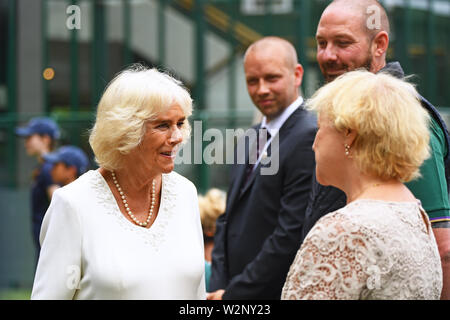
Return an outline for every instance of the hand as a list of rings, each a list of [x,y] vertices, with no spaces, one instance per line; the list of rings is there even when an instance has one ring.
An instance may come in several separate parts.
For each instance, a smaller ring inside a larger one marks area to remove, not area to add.
[[[207,300],[222,300],[222,297],[225,292],[225,290],[223,289],[219,289],[219,290],[207,294]]]

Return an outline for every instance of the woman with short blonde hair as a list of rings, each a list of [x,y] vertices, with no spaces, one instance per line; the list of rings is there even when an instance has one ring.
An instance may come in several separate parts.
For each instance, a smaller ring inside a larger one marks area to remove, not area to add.
[[[345,81],[330,82],[324,89],[318,91],[308,102],[308,108],[326,116],[338,131],[354,130],[357,134],[351,148],[351,154],[360,170],[366,173],[371,173],[384,179],[395,178],[405,183],[420,176],[419,168],[423,161],[429,157],[429,133],[428,129],[429,115],[417,99],[417,93],[413,85],[405,81],[399,80],[387,74],[380,73],[375,74],[357,70],[346,75]]]
[[[110,83],[106,89],[98,105],[96,122],[91,132],[89,141],[99,165],[107,169],[116,169],[120,167],[124,155],[139,145],[146,132],[145,123],[153,119],[159,114],[166,111],[169,107],[175,103],[180,106],[187,118],[192,114],[192,100],[189,94],[179,81],[165,73],[161,73],[156,69],[147,69],[141,65],[136,64],[118,74]],[[181,130],[184,142],[190,134],[189,122],[185,121]]]
[[[42,248],[32,292],[32,299],[205,299],[204,254],[203,241],[196,188],[190,181],[173,171],[177,150],[189,134],[188,118],[192,112],[192,101],[189,94],[179,81],[163,72],[138,65],[119,73],[107,87],[99,103],[96,122],[91,132],[90,142],[100,169],[88,171],[76,180],[55,192],[48,211],[45,216],[41,232]]]
[[[347,206],[322,217],[307,235],[291,267],[282,292],[282,299],[439,299],[442,288],[442,269],[438,250],[428,217],[421,204],[403,183],[420,176],[419,167],[429,155],[429,116],[420,104],[417,93],[411,84],[386,74],[374,74],[367,71],[353,71],[345,74],[318,90],[307,104],[309,109],[317,111],[319,128],[313,146],[315,152],[317,181],[323,185],[340,188],[347,195]]]

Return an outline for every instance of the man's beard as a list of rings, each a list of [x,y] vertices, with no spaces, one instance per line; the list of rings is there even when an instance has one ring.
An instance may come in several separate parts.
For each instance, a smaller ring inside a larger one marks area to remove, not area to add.
[[[353,71],[357,69],[365,69],[370,72],[372,65],[372,56],[369,52],[366,59],[361,65],[359,65],[352,69],[347,65],[345,64],[339,65],[339,70],[340,69],[345,71],[343,74],[347,72]],[[334,80],[338,77],[341,75],[328,75],[327,73],[327,69],[336,69],[336,66],[338,66],[335,62],[326,62],[324,66],[324,77],[326,82],[328,83]]]

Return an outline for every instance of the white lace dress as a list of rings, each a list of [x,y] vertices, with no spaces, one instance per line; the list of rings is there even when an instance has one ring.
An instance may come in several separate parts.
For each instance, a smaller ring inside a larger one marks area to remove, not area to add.
[[[32,292],[32,299],[205,299],[204,260],[203,242],[196,188],[190,181],[174,172],[162,176],[161,204],[155,221],[149,229],[139,227],[127,220],[121,212],[109,187],[101,174],[97,171],[89,171],[72,183],[56,191],[43,221],[40,238],[42,247]]]
[[[420,202],[390,202],[362,199],[353,202],[342,208],[321,218],[307,235],[291,266],[282,291],[282,299],[439,299],[442,288],[442,273],[440,257],[435,239],[427,216],[424,211],[422,216]]]

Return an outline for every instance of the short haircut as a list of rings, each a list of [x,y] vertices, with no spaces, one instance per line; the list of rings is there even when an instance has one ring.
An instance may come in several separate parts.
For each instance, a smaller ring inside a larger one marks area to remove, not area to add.
[[[387,13],[386,11],[380,2],[376,0],[333,0],[329,7],[336,6],[336,5],[344,7],[347,10],[358,13],[362,20],[362,27],[369,39],[371,42],[380,31],[384,31],[390,34],[390,25]],[[370,29],[367,25],[367,20],[374,12],[368,9],[373,6],[378,8],[380,16],[380,24],[379,28],[374,28]]]
[[[268,48],[277,46],[280,50],[279,49],[280,54],[283,54],[285,58],[285,62],[286,66],[293,69],[297,66],[298,62],[298,58],[296,50],[292,43],[287,40],[280,37],[274,36],[268,36],[260,39],[250,45],[247,49],[244,56],[244,64],[247,57],[250,52],[255,51],[261,50],[265,51]]]
[[[346,73],[319,89],[307,103],[307,108],[327,116],[337,130],[342,132],[346,129],[356,130],[357,136],[351,148],[351,153],[359,169],[364,173],[372,174],[383,179],[393,178],[405,183],[420,176],[419,168],[425,159],[429,157],[429,125],[430,117],[419,101],[419,96],[413,85],[405,81],[384,73],[373,74],[365,70],[357,70]]]
[[[134,64],[129,68],[117,74],[107,87],[98,105],[96,121],[91,131],[89,141],[95,155],[97,163],[102,167],[108,170],[113,170],[121,168],[123,157],[140,144],[146,132],[146,122],[154,119],[160,114],[166,111],[176,103],[180,106],[186,117],[182,128],[183,142],[190,136],[190,126],[187,119],[192,113],[192,100],[188,91],[183,87],[182,83],[171,76],[154,68],[150,69],[140,64]]]

